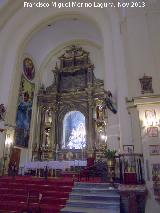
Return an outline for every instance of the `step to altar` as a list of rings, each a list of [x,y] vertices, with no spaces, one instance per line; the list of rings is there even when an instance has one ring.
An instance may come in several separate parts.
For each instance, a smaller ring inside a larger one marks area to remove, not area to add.
[[[100,209],[96,208],[98,209],[92,208],[84,208],[80,207],[82,208],[72,207],[68,207],[66,208],[65,206],[65,208],[61,210],[61,213],[64,213],[62,212],[66,213],[120,213],[120,211],[116,209],[110,209],[112,208],[104,209]]]
[[[69,199],[66,204],[66,207],[61,210],[61,213],[73,213],[71,212],[82,213],[120,213],[120,196],[118,192],[118,189],[114,187],[110,184],[104,183],[82,183],[76,182],[69,196]]]

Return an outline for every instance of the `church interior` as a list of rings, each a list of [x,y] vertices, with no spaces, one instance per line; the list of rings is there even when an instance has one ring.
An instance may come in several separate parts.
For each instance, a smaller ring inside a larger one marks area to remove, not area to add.
[[[132,1],[128,0],[96,1],[70,1],[32,0],[28,1],[14,0],[0,0],[0,145],[0,213],[23,213],[27,212],[48,213],[138,213],[160,213],[160,83],[160,16],[160,0]]]

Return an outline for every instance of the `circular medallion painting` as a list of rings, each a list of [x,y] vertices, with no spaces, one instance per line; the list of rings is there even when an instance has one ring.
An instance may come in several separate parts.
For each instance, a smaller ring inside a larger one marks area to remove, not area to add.
[[[25,58],[23,62],[23,67],[24,73],[28,80],[33,80],[35,76],[35,68],[33,62],[30,58]]]

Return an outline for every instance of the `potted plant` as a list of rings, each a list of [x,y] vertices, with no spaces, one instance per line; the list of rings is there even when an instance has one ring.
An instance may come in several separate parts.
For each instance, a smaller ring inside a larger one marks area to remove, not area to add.
[[[116,150],[105,149],[103,153],[105,158],[107,159],[107,166],[110,167],[115,167],[116,160],[115,162],[115,160]]]
[[[116,150],[105,149],[104,152],[104,156],[108,159],[114,159],[116,154]]]
[[[105,148],[103,154],[106,159],[108,175],[107,176],[108,180],[112,183],[115,177],[115,169],[116,161],[115,157],[116,153],[116,150],[111,150],[106,148],[106,150]]]

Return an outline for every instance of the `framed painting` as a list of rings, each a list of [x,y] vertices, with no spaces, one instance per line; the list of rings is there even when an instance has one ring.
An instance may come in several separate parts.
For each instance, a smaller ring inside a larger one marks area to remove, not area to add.
[[[23,147],[28,147],[29,137],[30,131],[30,127],[32,115],[32,106],[33,102],[35,85],[27,80],[22,74],[21,81],[21,83],[19,93],[19,95],[17,107],[16,121],[15,138],[15,145]]]
[[[149,148],[150,155],[160,155],[160,145],[150,145]]]
[[[35,75],[35,68],[33,62],[30,58],[25,58],[23,62],[23,68],[24,74],[27,79],[31,81],[34,79]]]
[[[134,145],[123,145],[123,149],[124,153],[133,153],[134,151]]]

